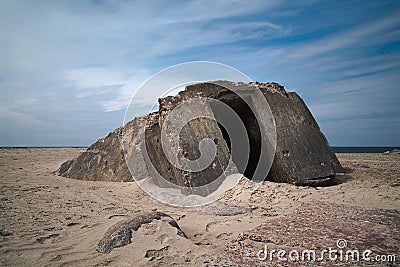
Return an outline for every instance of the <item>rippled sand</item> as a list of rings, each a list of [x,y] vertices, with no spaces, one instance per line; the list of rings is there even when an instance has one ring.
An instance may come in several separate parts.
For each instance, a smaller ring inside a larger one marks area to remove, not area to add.
[[[233,264],[249,265],[270,264],[272,262],[259,262],[255,253],[266,244],[288,247],[334,246],[337,238],[346,238],[349,246],[370,246],[378,252],[396,253],[400,261],[399,219],[400,201],[400,154],[338,154],[338,158],[349,173],[338,177],[338,184],[330,187],[314,188],[266,182],[256,191],[251,194],[247,189],[248,183],[244,180],[217,203],[208,207],[194,208],[176,208],[159,203],[142,192],[135,183],[123,183],[79,181],[57,176],[53,172],[65,161],[79,154],[84,149],[68,148],[48,148],[44,149],[0,149],[1,200],[0,205],[0,266],[90,266],[187,265],[194,266]],[[175,219],[189,239],[174,234],[175,229],[156,222],[144,225],[134,232],[131,244],[114,250],[108,254],[98,253],[96,248],[104,233],[110,226],[139,212],[155,210],[165,212]],[[247,237],[254,233],[267,239]],[[271,265],[280,265],[277,261]],[[317,214],[322,216],[319,220]]]

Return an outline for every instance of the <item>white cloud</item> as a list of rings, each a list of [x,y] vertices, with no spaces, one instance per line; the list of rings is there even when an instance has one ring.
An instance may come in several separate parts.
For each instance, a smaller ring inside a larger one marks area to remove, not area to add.
[[[9,109],[4,107],[0,107],[0,119],[4,119],[8,120],[12,122],[23,123],[34,124],[38,124],[42,123],[42,121],[29,114],[24,114],[26,113],[12,111]]]
[[[8,107],[11,108],[17,108],[26,106],[30,106],[39,102],[39,99],[34,97],[23,97],[15,99],[7,104]]]
[[[105,102],[102,102],[102,106],[106,112],[121,110],[126,108],[131,100],[131,99],[135,93],[139,89],[141,85],[148,77],[147,72],[143,71],[141,73],[136,75],[128,80],[124,85],[120,86],[111,99]]]
[[[175,24],[191,22],[200,22],[221,19],[249,14],[256,13],[260,10],[268,11],[273,9],[285,2],[280,0],[263,1],[261,0],[250,1],[222,0],[217,1],[213,0],[196,0],[188,2],[184,4],[178,4],[172,8],[167,9],[162,13],[161,20],[162,23],[171,23]]]
[[[318,92],[318,96],[310,105],[310,109],[319,121],[330,120],[344,120],[348,119],[372,117],[380,116],[384,117],[390,114],[399,114],[400,108],[397,103],[400,99],[398,92],[397,86],[400,82],[400,78],[394,74],[398,71],[394,70],[383,73],[347,79],[324,84]]]
[[[307,44],[294,47],[287,55],[287,58],[295,58],[297,59],[313,57],[339,49],[352,46],[359,47],[381,44],[390,41],[398,40],[398,36],[389,33],[396,32],[400,21],[400,17],[396,15],[382,18],[381,18],[350,29],[346,31],[343,31]]]
[[[85,68],[81,68],[69,70],[64,73],[64,79],[72,86],[78,89],[84,89],[99,88],[104,87],[121,85],[125,83],[126,79],[122,72],[116,71],[112,69],[103,67],[87,67]]]
[[[398,136],[400,135],[400,130],[398,126],[400,123],[400,117],[389,117],[369,118],[347,119],[332,121],[322,121],[320,125],[324,133],[329,133],[328,138],[337,146],[371,146],[372,143],[375,146],[399,146]]]

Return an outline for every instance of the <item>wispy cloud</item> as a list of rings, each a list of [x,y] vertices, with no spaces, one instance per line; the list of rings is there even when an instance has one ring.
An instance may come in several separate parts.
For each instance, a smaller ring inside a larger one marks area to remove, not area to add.
[[[112,97],[108,100],[103,102],[102,106],[106,112],[108,112],[126,109],[132,98],[137,91],[140,87],[146,80],[151,74],[144,70],[142,70],[129,78],[129,80],[126,80],[124,84],[117,89]],[[144,104],[149,106],[149,103]]]
[[[40,124],[43,122],[42,121],[29,114],[27,114],[20,112],[16,112],[9,109],[8,108],[0,107],[0,119],[5,120],[11,123],[21,123],[36,124]]]
[[[122,73],[108,68],[100,67],[87,67],[85,68],[80,68],[66,71],[64,75],[66,81],[70,82],[72,86],[78,89],[83,89],[98,88],[112,86],[121,85],[125,83],[126,79]]]
[[[351,46],[358,47],[363,47],[375,45],[398,40],[398,35],[394,34],[398,31],[398,26],[400,22],[400,18],[395,13],[391,16],[387,17],[374,18],[374,20],[341,32],[329,36],[304,45],[296,46],[290,53],[285,56],[288,58],[309,58],[321,55],[321,54],[330,52]]]
[[[400,123],[400,116],[395,117],[391,116],[386,117],[351,119],[345,120],[338,120],[333,123],[328,123],[323,120],[320,124],[323,131],[331,133],[331,139],[330,141],[341,146],[353,146],[357,145],[372,146],[399,146],[399,143],[393,142],[393,140],[397,140],[400,133],[398,126]]]

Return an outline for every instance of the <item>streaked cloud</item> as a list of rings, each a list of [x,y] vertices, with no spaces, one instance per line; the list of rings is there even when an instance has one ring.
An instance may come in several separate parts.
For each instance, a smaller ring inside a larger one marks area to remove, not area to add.
[[[9,109],[8,108],[0,107],[0,120],[5,120],[1,123],[9,123],[13,124],[17,123],[34,124],[39,124],[43,122],[29,114],[27,114],[20,112],[16,112]]]

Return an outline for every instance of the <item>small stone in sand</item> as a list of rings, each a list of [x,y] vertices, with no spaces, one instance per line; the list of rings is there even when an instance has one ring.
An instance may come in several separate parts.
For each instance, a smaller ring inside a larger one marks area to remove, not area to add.
[[[152,222],[155,220],[167,219],[169,224],[170,225],[178,230],[177,234],[185,238],[187,238],[184,232],[180,228],[175,220],[168,215],[162,212],[155,212],[153,211],[139,214],[132,218],[121,221],[110,227],[106,232],[103,237],[98,244],[97,251],[103,253],[107,253],[111,252],[115,248],[125,246],[132,242],[132,235],[133,231],[137,231],[143,224],[147,224]]]
[[[366,164],[360,163],[356,163],[355,166],[361,168],[369,168],[371,167]]]

